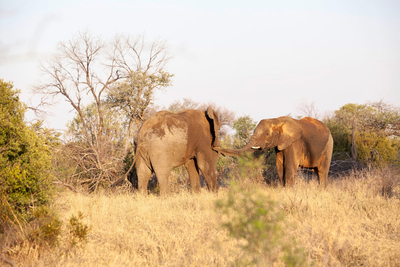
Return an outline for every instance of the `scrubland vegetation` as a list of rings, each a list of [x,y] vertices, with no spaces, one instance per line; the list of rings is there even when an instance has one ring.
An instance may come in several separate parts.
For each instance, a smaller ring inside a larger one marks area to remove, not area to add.
[[[218,194],[213,194],[204,189],[200,194],[191,194],[185,189],[163,199],[154,194],[142,196],[120,188],[117,192],[99,191],[89,196],[65,190],[58,193],[54,205],[64,226],[60,230],[64,233],[57,246],[51,248],[31,247],[24,242],[3,254],[24,266],[241,266],[250,263],[260,266],[398,266],[400,262],[400,223],[399,174],[382,171],[370,172],[358,172],[333,180],[326,190],[319,189],[315,180],[300,179],[293,188],[272,187],[242,178],[232,185],[221,189]],[[75,245],[71,245],[71,217],[83,214],[79,222],[90,228]],[[397,183],[392,190],[392,197],[382,196],[382,183]]]
[[[173,112],[188,108],[203,109],[210,104],[219,115],[221,123],[220,137],[222,146],[237,148],[242,147],[249,139],[257,123],[249,116],[235,118],[234,113],[213,103],[205,104],[186,99],[177,101],[166,108],[156,107],[152,98],[154,91],[171,85],[172,75],[164,70],[169,57],[163,42],[154,42],[148,47],[143,38],[120,37],[109,45],[85,32],[69,42],[60,42],[59,55],[43,65],[45,75],[36,89],[47,100],[55,96],[65,97],[77,113],[62,134],[44,127],[42,121],[26,122],[24,116],[27,106],[19,101],[19,93],[10,82],[0,81],[0,265],[9,266],[400,266],[400,109],[384,102],[360,104],[348,104],[320,119],[330,128],[334,141],[334,151],[329,183],[326,189],[319,188],[314,174],[299,170],[295,186],[284,188],[278,184],[273,151],[239,158],[220,157],[217,168],[220,189],[217,195],[208,192],[205,185],[199,194],[191,194],[186,171],[181,167],[175,168],[170,177],[171,196],[159,198],[157,182],[154,176],[149,184],[149,196],[139,195],[127,180],[134,181],[135,169],[129,170],[135,156],[132,147],[133,136],[145,119],[159,109],[167,109]],[[302,115],[318,117],[312,105],[302,109]],[[93,101],[88,105],[83,105],[82,95],[90,96]],[[111,64],[95,65],[105,60],[111,55]],[[116,181],[124,181],[118,186],[112,187]],[[100,56],[106,47],[108,52]]]

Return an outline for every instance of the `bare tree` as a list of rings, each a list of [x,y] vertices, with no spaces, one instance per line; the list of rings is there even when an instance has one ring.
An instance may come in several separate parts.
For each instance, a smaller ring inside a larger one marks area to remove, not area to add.
[[[201,104],[192,100],[193,99],[187,98],[183,98],[183,100],[176,100],[172,103],[169,105],[168,110],[175,113],[183,110],[190,109],[200,109]]]
[[[104,118],[101,99],[107,88],[120,78],[116,75],[116,65],[115,50],[113,55],[107,54],[106,48],[106,44],[100,37],[94,37],[87,32],[80,32],[77,37],[65,42],[60,42],[57,49],[59,53],[41,65],[41,69],[44,75],[41,83],[35,87],[35,92],[43,95],[48,98],[46,99],[60,97],[69,102],[77,113],[83,126],[83,133],[85,136],[85,141],[92,152],[98,169],[102,169],[102,166],[104,153],[102,153],[102,140],[103,122]],[[85,97],[90,95],[89,99],[94,102],[97,112],[97,131],[94,132],[95,138],[92,138],[87,120],[83,110]]]
[[[76,120],[79,125],[79,134],[83,135],[83,139],[79,142],[85,144],[85,148],[81,150],[80,157],[86,161],[90,157],[93,166],[85,168],[90,171],[91,178],[96,181],[96,186],[100,180],[110,180],[110,158],[108,141],[106,137],[110,129],[106,129],[104,100],[108,95],[112,95],[114,107],[118,107],[127,112],[131,118],[143,119],[145,109],[151,102],[155,88],[169,85],[171,75],[163,71],[168,59],[168,55],[165,47],[165,43],[158,40],[147,46],[144,37],[133,38],[120,36],[115,38],[114,42],[105,42],[99,37],[95,37],[87,32],[82,32],[67,42],[60,42],[57,48],[58,53],[41,65],[41,69],[43,73],[42,81],[33,90],[41,95],[46,104],[54,104],[56,99],[65,99],[73,108],[77,114]]]
[[[306,117],[310,117],[318,119],[320,114],[318,113],[320,113],[314,102],[309,103],[306,99],[302,99],[301,103],[296,108],[301,115]]]
[[[170,58],[167,51],[165,42],[158,40],[151,43],[146,42],[143,35],[135,38],[120,36],[115,39],[114,47],[115,46],[118,56],[117,64],[122,76],[124,80],[115,84],[111,87],[106,100],[107,104],[111,107],[120,109],[125,113],[128,124],[127,142],[124,148],[129,149],[129,140],[131,140],[134,125],[137,130],[146,117],[146,110],[153,103],[155,91],[170,86],[173,75],[165,71],[165,66]]]

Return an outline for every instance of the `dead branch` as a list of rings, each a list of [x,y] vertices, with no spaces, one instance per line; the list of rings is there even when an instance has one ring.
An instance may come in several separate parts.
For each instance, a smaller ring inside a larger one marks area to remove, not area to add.
[[[128,171],[126,172],[124,176],[123,176],[113,183],[112,183],[110,187],[113,188],[120,185],[123,181],[127,180],[127,178],[133,167],[136,161],[136,157],[135,157]]]
[[[53,184],[61,185],[69,189],[75,193],[79,193],[84,195],[87,196],[91,197],[90,195],[84,192],[82,192],[78,190],[74,187],[73,186],[63,182],[57,179],[57,181],[53,181]]]

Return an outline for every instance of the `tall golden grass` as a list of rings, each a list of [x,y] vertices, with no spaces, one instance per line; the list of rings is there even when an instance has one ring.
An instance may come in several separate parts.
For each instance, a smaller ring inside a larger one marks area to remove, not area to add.
[[[65,222],[74,214],[84,213],[83,222],[91,227],[87,241],[76,246],[57,250],[48,250],[40,255],[31,253],[20,259],[23,266],[235,266],[246,251],[243,247],[243,241],[230,236],[225,228],[221,226],[223,217],[214,206],[217,200],[226,197],[229,187],[221,188],[218,194],[213,194],[204,189],[200,194],[192,194],[184,190],[167,197],[161,197],[154,195],[144,196],[129,192],[99,192],[91,196],[64,191],[59,194],[55,204],[61,215],[61,219]],[[334,180],[324,189],[320,189],[315,180],[298,179],[297,184],[290,188],[274,187],[254,183],[246,179],[237,181],[240,188],[258,187],[257,192],[276,202],[278,210],[284,212],[284,223],[281,228],[288,240],[293,240],[293,245],[303,249],[306,266],[400,266],[400,201],[397,183],[392,183],[390,196],[386,195],[384,187],[388,180],[386,172],[357,172]],[[277,256],[271,265],[284,266],[284,261],[279,257],[280,252],[275,250]],[[266,263],[261,260],[257,266],[270,266]],[[392,172],[391,179],[398,179],[398,174]]]

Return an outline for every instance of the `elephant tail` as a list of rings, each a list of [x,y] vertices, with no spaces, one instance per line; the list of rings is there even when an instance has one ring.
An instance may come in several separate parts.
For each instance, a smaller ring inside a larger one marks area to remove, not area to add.
[[[125,174],[125,175],[120,178],[114,182],[109,186],[112,188],[114,188],[119,185],[124,181],[127,180],[128,175],[132,169],[135,163],[136,163],[137,155],[138,154],[136,154],[129,169]]]

